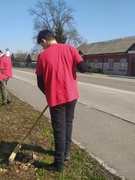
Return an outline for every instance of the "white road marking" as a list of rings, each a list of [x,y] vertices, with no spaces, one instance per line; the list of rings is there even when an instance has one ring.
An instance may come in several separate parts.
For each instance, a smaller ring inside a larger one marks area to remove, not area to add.
[[[22,80],[31,84],[35,86],[38,84],[34,81],[32,82],[27,79],[14,75],[12,76],[18,79]]]
[[[79,82],[77,83],[80,84],[89,86],[99,88],[105,89],[111,91],[119,92],[129,94],[135,95],[135,92],[128,91],[124,90],[117,89],[104,86],[96,85],[87,83]]]
[[[104,86],[96,85],[88,83],[80,82],[78,82],[78,84],[83,85],[91,86],[92,87],[99,88],[111,91],[123,93],[134,95],[135,95],[135,92],[128,91],[124,90],[117,89]],[[29,83],[33,85],[37,85],[36,82],[32,81],[34,82],[31,82],[27,79],[14,75],[15,78],[20,79]],[[29,74],[33,74],[34,73],[30,72],[23,71],[23,73]],[[19,71],[19,72],[21,71],[17,70],[15,71]]]

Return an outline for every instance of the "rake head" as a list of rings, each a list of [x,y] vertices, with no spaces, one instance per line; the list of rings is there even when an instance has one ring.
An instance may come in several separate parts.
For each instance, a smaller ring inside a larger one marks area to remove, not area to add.
[[[9,158],[9,162],[10,164],[13,163],[14,160],[17,154],[21,148],[21,145],[19,143],[15,148],[11,154]]]

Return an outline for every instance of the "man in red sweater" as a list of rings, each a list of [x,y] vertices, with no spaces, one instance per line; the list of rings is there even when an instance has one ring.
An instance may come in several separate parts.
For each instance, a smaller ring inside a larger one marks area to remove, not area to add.
[[[7,56],[3,54],[1,50],[0,51],[0,90],[2,98],[2,104],[0,105],[6,105],[10,103],[11,103],[10,97],[7,90],[7,83],[10,77],[11,79],[12,75],[12,65],[10,57]]]
[[[55,143],[55,147],[54,162],[47,167],[47,170],[54,171],[63,172],[64,168],[64,162],[70,159],[69,155],[71,142],[72,130],[72,126],[74,115],[75,106],[78,98],[79,98],[77,83],[76,68],[81,72],[87,72],[88,68],[76,49],[72,46],[68,44],[58,44],[55,39],[53,33],[47,30],[44,30],[39,32],[37,39],[37,43],[41,45],[44,50],[40,53],[38,57],[36,69],[37,79],[37,83],[40,90],[45,94],[48,105],[50,109],[51,119],[53,130]]]

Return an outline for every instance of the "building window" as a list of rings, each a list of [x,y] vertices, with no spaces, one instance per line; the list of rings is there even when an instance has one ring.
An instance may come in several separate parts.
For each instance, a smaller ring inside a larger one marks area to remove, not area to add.
[[[98,59],[94,59],[94,67],[97,68],[98,68]]]
[[[126,69],[127,67],[127,60],[125,59],[120,59],[120,69]]]
[[[86,59],[86,63],[89,68],[90,66],[90,59]]]
[[[113,59],[109,59],[108,62],[109,69],[113,69],[114,65],[114,60]]]

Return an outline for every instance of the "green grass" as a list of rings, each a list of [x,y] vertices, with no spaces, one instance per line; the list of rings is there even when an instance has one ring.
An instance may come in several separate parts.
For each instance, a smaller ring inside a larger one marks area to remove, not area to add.
[[[111,174],[102,166],[94,159],[83,149],[72,143],[71,150],[71,161],[65,163],[66,169],[65,173],[62,174],[57,172],[52,172],[54,173],[48,172],[45,168],[46,164],[49,164],[53,162],[54,146],[54,141],[52,128],[50,123],[47,118],[48,117],[43,116],[39,121],[35,128],[33,130],[24,143],[22,148],[20,152],[18,153],[14,164],[10,165],[8,163],[8,158],[11,153],[16,146],[28,131],[33,124],[36,119],[39,116],[40,112],[36,110],[31,106],[25,102],[23,102],[16,97],[11,93],[12,104],[5,107],[1,106],[0,107],[0,124],[0,168],[7,169],[7,173],[0,173],[0,180],[13,180],[11,179],[28,180],[116,180],[121,179]],[[32,165],[25,171],[20,168],[29,162],[24,162],[24,159],[28,159],[28,157],[32,157],[33,152],[37,157],[37,161],[36,159]]]

